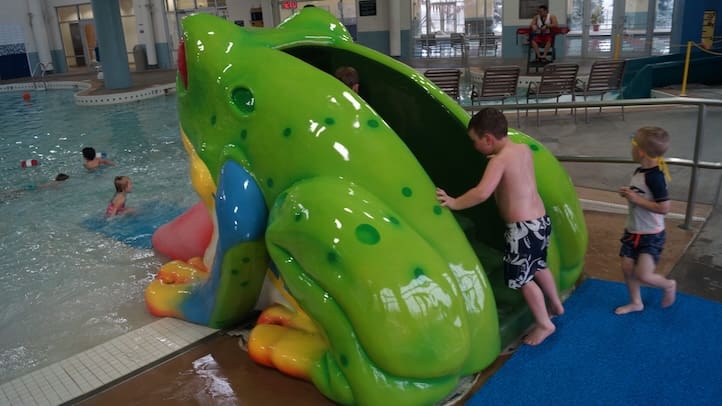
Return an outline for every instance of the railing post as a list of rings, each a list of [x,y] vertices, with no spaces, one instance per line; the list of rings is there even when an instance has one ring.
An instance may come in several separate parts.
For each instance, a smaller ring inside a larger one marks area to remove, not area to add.
[[[702,147],[702,141],[704,130],[704,123],[706,115],[706,104],[700,104],[698,107],[698,118],[693,157],[693,164],[691,173],[688,198],[684,223],[679,227],[685,229],[690,229],[695,205],[697,184],[697,174],[700,158],[700,154]]]
[[[693,41],[688,41],[687,45],[685,61],[683,72],[682,84],[681,89],[680,96],[687,96],[686,92],[687,82],[691,52]]]

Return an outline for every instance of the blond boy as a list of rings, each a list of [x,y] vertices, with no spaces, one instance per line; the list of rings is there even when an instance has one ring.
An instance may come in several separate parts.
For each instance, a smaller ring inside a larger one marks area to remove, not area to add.
[[[667,186],[668,173],[662,156],[666,153],[669,143],[669,135],[664,129],[657,127],[642,127],[636,131],[632,140],[631,154],[634,161],[640,164],[633,174],[630,185],[620,188],[619,194],[628,200],[629,212],[620,250],[621,265],[630,298],[630,303],[616,308],[614,313],[621,315],[644,310],[644,306],[641,298],[640,285],[643,284],[663,289],[662,307],[672,306],[676,297],[676,282],[654,272],[666,239],[664,217],[670,208]]]

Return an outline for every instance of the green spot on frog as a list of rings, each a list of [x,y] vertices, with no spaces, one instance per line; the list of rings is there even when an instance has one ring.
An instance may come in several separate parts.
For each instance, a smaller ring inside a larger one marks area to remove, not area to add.
[[[422,268],[418,267],[414,269],[414,278],[418,278],[425,275],[425,274]]]
[[[338,262],[338,255],[334,252],[329,252],[327,255],[327,261],[332,264],[334,264]]]
[[[372,226],[368,224],[362,224],[356,227],[355,233],[358,240],[362,243],[368,245],[373,245],[377,244],[380,240],[380,235],[378,231]]]
[[[411,197],[413,193],[412,189],[409,187],[404,187],[403,186],[402,191],[403,196],[407,197]]]
[[[252,113],[255,109],[255,101],[254,97],[252,93],[248,88],[240,87],[233,90],[231,97],[234,104],[239,111],[245,114]]]

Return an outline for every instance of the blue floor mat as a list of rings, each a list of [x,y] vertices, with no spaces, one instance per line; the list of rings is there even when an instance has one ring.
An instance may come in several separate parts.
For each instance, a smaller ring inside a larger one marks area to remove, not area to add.
[[[659,289],[643,288],[642,295],[646,306],[644,311],[621,316],[612,313],[615,307],[629,302],[625,284],[587,278],[565,303],[566,314],[553,320],[558,330],[541,345],[534,347],[524,345],[493,375],[467,403],[467,405],[495,405],[499,404],[544,405],[677,405],[689,403],[696,405],[719,405],[722,398],[722,351],[719,344],[722,333],[722,304],[683,294],[678,294],[676,304],[663,310],[659,306],[662,295]]]

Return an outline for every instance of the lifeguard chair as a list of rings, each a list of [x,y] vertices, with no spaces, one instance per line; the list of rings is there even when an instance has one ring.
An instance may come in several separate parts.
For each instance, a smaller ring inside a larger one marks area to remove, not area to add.
[[[556,61],[556,39],[559,34],[563,35],[568,33],[571,30],[566,26],[559,26],[551,28],[550,32],[552,36],[552,44],[549,52],[549,57],[552,58],[545,61],[535,61],[535,55],[531,46],[531,42],[534,34],[529,27],[518,28],[516,32],[517,36],[516,40],[518,45],[520,42],[525,49],[527,56],[527,60],[526,73],[529,74],[532,68],[538,73],[540,68],[543,68],[546,64],[551,63]]]

